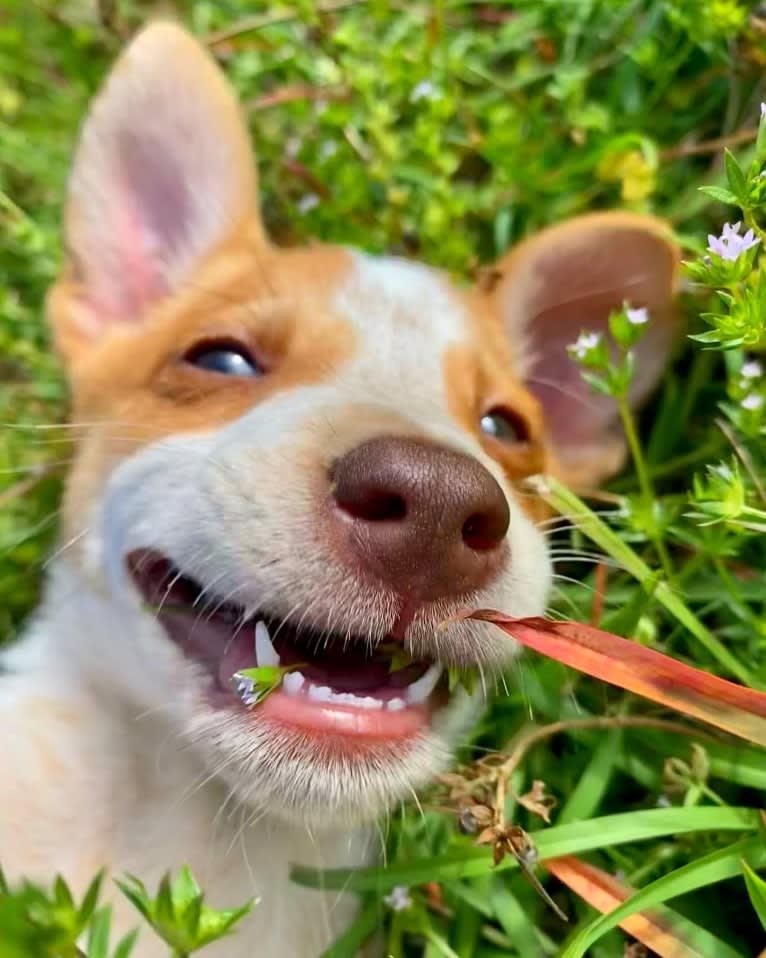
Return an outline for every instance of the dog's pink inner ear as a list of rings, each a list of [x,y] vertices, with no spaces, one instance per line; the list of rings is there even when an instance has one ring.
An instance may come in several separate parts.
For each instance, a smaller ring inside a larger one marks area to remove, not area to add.
[[[237,104],[215,64],[189,34],[174,25],[157,23],[144,30],[126,49],[92,108],[83,129],[71,177],[66,223],[67,244],[80,297],[92,329],[100,328],[112,321],[133,322],[142,319],[148,306],[179,288],[195,266],[247,217],[256,217],[255,166],[247,135]]]
[[[575,342],[582,331],[607,332],[609,313],[627,301],[634,307],[648,308],[649,324],[636,351],[636,376],[630,396],[634,406],[649,394],[662,372],[675,335],[676,315],[672,301],[678,255],[662,224],[652,218],[620,213],[604,213],[580,217],[545,231],[516,248],[499,265],[501,278],[491,293],[519,359],[521,375],[543,406],[548,433],[566,477],[574,484],[594,484],[619,469],[624,455],[624,443],[615,400],[593,393],[581,377],[580,369],[568,355],[567,346]]]

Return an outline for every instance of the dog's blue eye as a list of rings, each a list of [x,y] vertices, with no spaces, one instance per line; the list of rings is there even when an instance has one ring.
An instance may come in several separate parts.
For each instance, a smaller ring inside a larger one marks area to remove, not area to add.
[[[228,376],[253,378],[263,374],[264,370],[246,349],[238,344],[218,343],[209,343],[196,346],[186,354],[185,361],[205,371]]]
[[[480,421],[480,428],[485,435],[505,443],[520,443],[529,441],[529,428],[522,418],[507,410],[496,408],[484,414]]]

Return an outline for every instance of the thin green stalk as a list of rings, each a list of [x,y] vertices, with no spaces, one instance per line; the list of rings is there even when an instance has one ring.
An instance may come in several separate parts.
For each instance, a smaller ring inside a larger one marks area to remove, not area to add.
[[[760,238],[762,243],[766,242],[766,232],[758,224],[751,209],[743,208],[742,210],[745,223],[749,228],[753,229],[754,233]]]
[[[633,415],[626,398],[617,399],[620,414],[636,472],[642,496],[650,523],[649,533],[666,577],[672,581],[674,574],[672,564],[660,531],[656,526],[652,509],[655,495],[636,429]]]
[[[529,482],[539,496],[554,509],[575,523],[581,531],[619,563],[621,567],[639,581],[645,589],[654,588],[654,596],[686,629],[727,672],[751,687],[757,687],[744,665],[707,628],[689,608],[676,592],[664,581],[657,582],[657,576],[622,538],[589,509],[583,501],[553,477],[533,477]]]

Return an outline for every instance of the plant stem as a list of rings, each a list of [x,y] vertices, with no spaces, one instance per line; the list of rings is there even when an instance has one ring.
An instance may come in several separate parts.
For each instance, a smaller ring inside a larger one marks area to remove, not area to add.
[[[638,437],[632,412],[625,397],[617,399],[620,414],[636,472],[649,523],[649,533],[667,579],[672,580],[674,575],[670,558],[660,531],[655,523],[653,508],[655,497],[654,491]]]
[[[580,719],[565,719],[543,726],[534,727],[523,732],[518,736],[508,757],[492,773],[496,778],[496,791],[495,804],[496,824],[505,825],[505,798],[507,783],[526,755],[532,747],[545,739],[564,732],[634,728],[652,728],[683,735],[691,735],[714,740],[713,735],[675,721],[639,716],[595,716],[590,718]]]
[[[766,240],[766,232],[757,223],[751,210],[743,208],[742,210],[744,219],[747,226],[753,230],[756,235],[760,238],[762,243]]]
[[[656,575],[627,543],[577,496],[553,476],[537,476],[527,479],[527,486],[558,512],[577,525],[584,534],[606,552],[646,588],[653,587],[655,599],[669,611],[730,674],[737,677],[743,684],[754,687],[753,679],[745,666],[703,623],[689,608],[678,593],[663,581],[657,582]]]

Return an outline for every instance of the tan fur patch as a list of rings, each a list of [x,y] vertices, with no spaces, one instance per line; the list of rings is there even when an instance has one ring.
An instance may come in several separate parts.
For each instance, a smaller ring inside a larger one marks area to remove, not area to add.
[[[213,429],[232,421],[277,392],[329,380],[354,353],[356,335],[351,325],[337,318],[330,308],[331,295],[350,267],[349,255],[340,249],[320,246],[288,251],[234,244],[220,251],[182,292],[158,307],[136,327],[125,327],[92,342],[67,341],[73,399],[72,423],[83,423],[84,440],[70,480],[64,508],[66,530],[74,534],[73,525],[115,464],[139,448],[166,436]],[[185,354],[195,343],[217,340],[240,343],[264,366],[268,375],[251,379],[210,375],[182,361]],[[77,288],[61,281],[49,300],[50,316],[57,330],[66,330],[70,311],[76,308]]]
[[[452,346],[445,351],[443,369],[450,413],[462,428],[479,438],[486,452],[501,465],[510,482],[516,486],[520,505],[534,521],[547,515],[547,509],[536,497],[520,494],[518,487],[521,479],[551,469],[554,463],[552,454],[545,441],[542,412],[537,402],[514,374],[514,359],[512,348],[498,318],[477,295],[466,295],[466,309],[470,319],[472,336],[470,344]],[[507,409],[524,423],[529,435],[528,442],[504,443],[483,434],[479,428],[481,417],[493,408]]]

